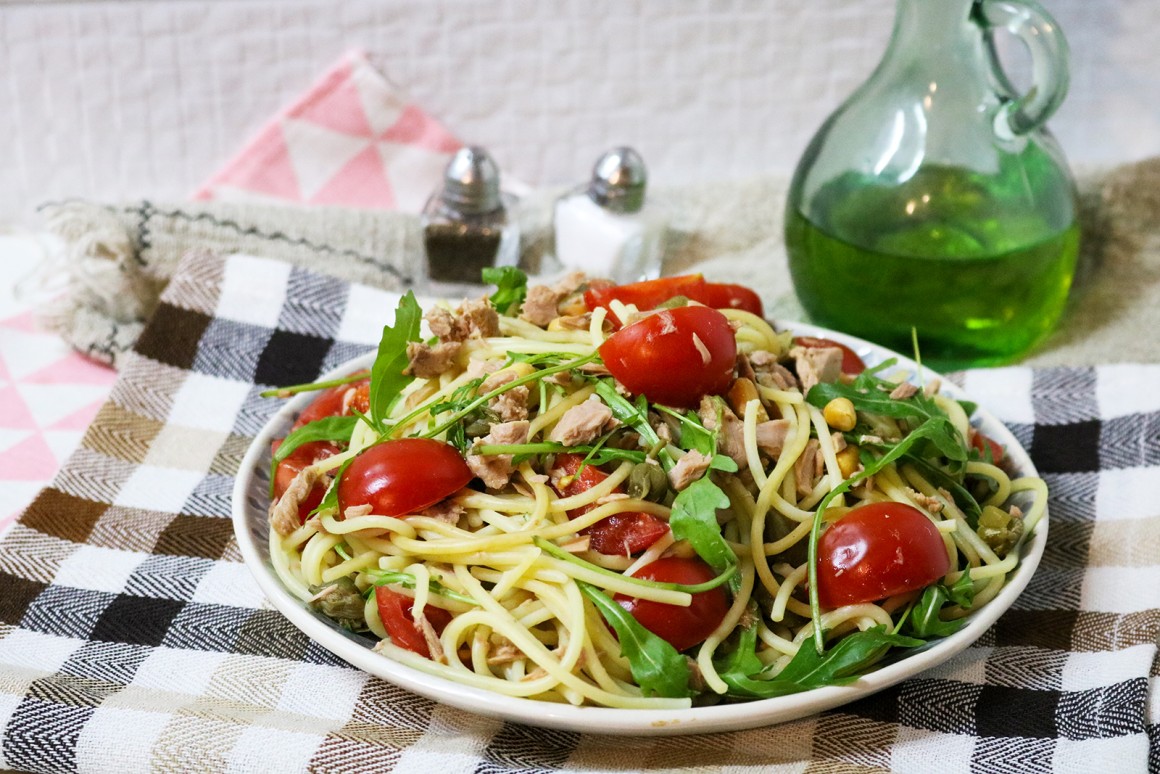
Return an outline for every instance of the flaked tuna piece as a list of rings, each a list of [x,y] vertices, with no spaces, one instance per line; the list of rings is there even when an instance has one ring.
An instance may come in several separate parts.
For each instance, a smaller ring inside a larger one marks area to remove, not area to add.
[[[756,440],[759,449],[772,458],[781,457],[791,426],[790,421],[785,419],[777,419],[756,424]]]
[[[918,391],[918,387],[912,383],[908,382],[900,382],[889,394],[890,398],[896,400],[904,400],[914,396]]]
[[[824,461],[821,456],[819,443],[817,439],[811,438],[794,466],[795,486],[798,497],[803,497],[812,493],[814,480],[820,475],[819,463],[824,466]]]
[[[473,474],[480,478],[489,489],[502,489],[509,483],[514,469],[512,464],[513,454],[479,455],[469,453],[465,461]],[[530,423],[524,420],[492,424],[489,433],[476,441],[473,446],[521,444],[527,442]]]
[[[540,327],[545,327],[558,316],[558,304],[562,299],[564,295],[545,285],[536,285],[529,288],[519,317]]]
[[[429,517],[452,525],[457,524],[461,516],[465,515],[467,509],[453,498],[448,498],[425,508],[416,515]]]
[[[448,341],[431,345],[421,342],[409,342],[407,346],[407,352],[409,363],[404,373],[421,378],[436,378],[452,368],[456,357],[462,349],[462,343],[457,341]]]
[[[803,394],[807,394],[814,385],[820,383],[834,383],[840,378],[843,353],[841,349],[836,347],[824,347],[820,348],[804,347],[793,347],[789,352],[790,357],[794,360],[795,369],[800,382]]]
[[[752,353],[748,356],[748,361],[755,374],[755,380],[760,384],[767,387],[785,390],[793,389],[799,386],[798,380],[789,369],[779,363],[775,355],[767,351],[760,350]]]
[[[677,491],[681,491],[695,481],[701,478],[708,469],[712,461],[711,457],[696,450],[688,450],[680,457],[668,474],[671,486]]]
[[[507,390],[493,398],[489,402],[489,408],[497,414],[502,421],[509,422],[527,419],[529,414],[528,403],[530,395],[529,387],[525,385],[520,385]]]
[[[444,342],[460,342],[472,338],[490,337],[499,335],[499,316],[487,298],[465,300],[454,313],[442,306],[434,307],[426,312],[424,316],[432,332]]]
[[[579,271],[573,271],[563,277],[552,286],[552,290],[563,297],[571,295],[580,289],[588,280],[586,273]]]
[[[285,536],[290,534],[300,525],[299,516],[299,506],[304,499],[308,497],[311,491],[322,475],[311,465],[301,470],[286,489],[281,497],[270,505],[269,516],[271,527],[279,534]]]
[[[528,404],[530,393],[529,386],[521,385],[507,390],[489,401],[489,409],[496,413],[505,422],[528,419]],[[520,376],[513,370],[502,370],[486,378],[480,386],[478,394],[486,394],[509,384]]]
[[[717,451],[732,459],[740,466],[747,465],[747,458],[745,453],[743,423],[729,407],[709,396],[703,396],[698,411],[702,423],[708,430],[717,430]],[[718,409],[720,409],[722,426],[718,429]]]
[[[611,428],[616,421],[613,417],[611,409],[599,400],[589,399],[567,410],[562,416],[549,434],[549,440],[568,446],[582,445],[590,442]]]
[[[490,301],[485,297],[478,299],[469,299],[464,301],[459,308],[459,314],[466,321],[469,338],[475,337],[484,338],[498,336],[500,332],[499,317],[498,313],[491,305]]]

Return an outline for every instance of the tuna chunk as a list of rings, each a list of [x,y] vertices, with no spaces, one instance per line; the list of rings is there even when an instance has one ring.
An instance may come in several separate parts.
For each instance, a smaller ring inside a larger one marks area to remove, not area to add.
[[[841,374],[841,367],[843,356],[842,349],[835,347],[812,348],[806,347],[793,347],[788,354],[793,358],[798,377],[800,381],[803,394],[807,394],[814,385],[820,383],[831,383],[837,381]]]
[[[756,381],[764,386],[784,390],[798,387],[798,381],[790,370],[779,363],[775,355],[766,351],[761,350],[751,353],[747,358]]]
[[[409,363],[404,373],[422,378],[436,378],[453,367],[455,358],[462,348],[462,343],[457,341],[439,342],[434,346],[421,342],[408,342],[407,349]]]
[[[912,383],[908,382],[901,382],[890,392],[889,397],[895,400],[904,400],[914,396],[918,391],[918,387]]]
[[[309,495],[320,476],[317,470],[312,466],[308,466],[299,472],[280,498],[275,502],[271,503],[269,511],[269,518],[272,528],[279,534],[284,536],[290,534],[300,525],[299,514],[299,505]]]
[[[773,458],[779,457],[783,452],[791,424],[787,419],[776,419],[756,424],[756,437],[758,448],[763,452]]]
[[[695,481],[701,478],[712,462],[712,458],[696,450],[689,450],[683,454],[669,472],[669,480],[674,490],[681,491]]]
[[[550,433],[549,440],[561,443],[566,446],[575,446],[589,443],[607,430],[611,422],[615,422],[611,410],[602,401],[590,399],[565,412]]]
[[[435,307],[427,311],[424,317],[433,333],[443,342],[460,342],[472,338],[490,337],[499,335],[499,315],[486,298],[465,300],[455,313],[444,307]]]
[[[820,445],[817,439],[810,438],[802,454],[795,463],[794,471],[796,492],[799,497],[804,497],[812,492],[814,480],[821,475],[818,465],[825,465],[820,450]]]
[[[703,396],[699,408],[698,413],[703,425],[710,430],[717,430],[717,447],[719,452],[731,458],[740,466],[746,466],[747,460],[744,445],[743,423],[729,407],[708,396]],[[720,407],[722,426],[718,429],[718,407]]]
[[[564,296],[545,285],[537,285],[529,288],[519,317],[540,327],[545,327],[558,316],[557,306]]]
[[[498,490],[507,486],[513,473],[512,454],[489,455],[469,454],[466,458],[467,467],[490,489]],[[527,442],[530,422],[524,420],[493,424],[488,434],[477,440],[475,445],[497,445],[520,444]]]

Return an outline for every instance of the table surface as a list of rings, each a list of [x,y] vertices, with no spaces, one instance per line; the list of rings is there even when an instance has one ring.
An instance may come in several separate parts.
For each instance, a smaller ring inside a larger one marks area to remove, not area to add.
[[[47,238],[36,233],[0,234],[0,319],[0,531],[8,527],[78,445],[83,434],[104,401],[114,381],[116,372],[77,355],[56,335],[43,329],[35,320],[40,293],[35,292],[37,271],[46,264],[51,245]]]

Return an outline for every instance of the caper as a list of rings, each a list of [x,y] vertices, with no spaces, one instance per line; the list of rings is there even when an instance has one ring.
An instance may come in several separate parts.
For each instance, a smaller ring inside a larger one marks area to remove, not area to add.
[[[478,418],[471,422],[466,426],[464,431],[466,436],[472,438],[483,436],[489,433],[491,424],[486,419]]]
[[[635,464],[628,478],[628,493],[632,498],[643,499],[658,502],[663,499],[668,489],[668,479],[663,469],[657,464],[645,462]]]

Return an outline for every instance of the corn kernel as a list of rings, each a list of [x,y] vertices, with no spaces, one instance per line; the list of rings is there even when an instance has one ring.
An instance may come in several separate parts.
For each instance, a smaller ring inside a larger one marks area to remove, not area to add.
[[[860,466],[860,461],[859,457],[860,449],[856,446],[848,446],[836,454],[839,469],[843,479],[848,479],[857,472]]]
[[[838,397],[827,403],[823,410],[823,416],[827,424],[833,429],[842,432],[847,432],[853,429],[858,421],[855,409],[851,401],[844,397]]]

